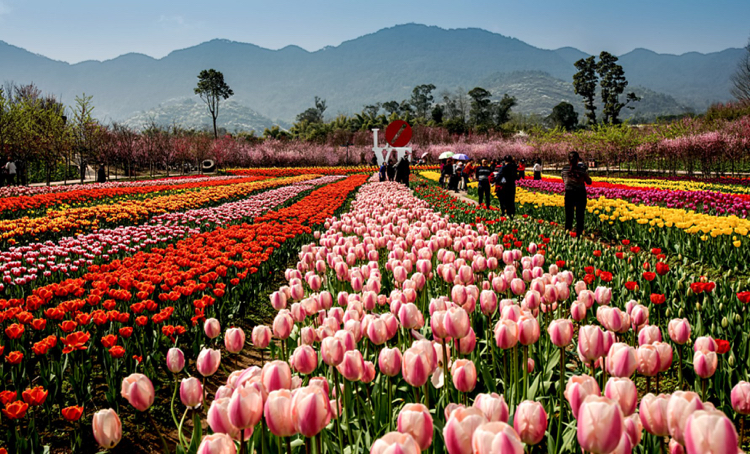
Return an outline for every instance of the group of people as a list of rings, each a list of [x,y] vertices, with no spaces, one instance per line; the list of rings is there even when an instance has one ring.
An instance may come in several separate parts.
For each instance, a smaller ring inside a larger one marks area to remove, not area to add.
[[[522,160],[517,163],[512,156],[506,155],[501,161],[482,159],[478,167],[471,159],[466,162],[449,159],[441,161],[441,173],[439,182],[442,186],[454,191],[467,190],[470,179],[476,180],[478,185],[479,204],[490,209],[492,186],[499,201],[502,214],[512,219],[515,214],[516,181],[525,179],[526,161]],[[562,176],[565,186],[565,229],[571,231],[574,218],[576,222],[576,236],[580,237],[583,232],[587,200],[586,185],[592,183],[587,167],[583,163],[578,152],[573,151],[568,155],[569,164],[562,169]],[[533,180],[541,180],[543,168],[541,158],[533,160]]]
[[[0,169],[0,187],[6,186],[12,186],[20,183],[21,182],[16,180],[17,176],[17,167],[14,161],[13,162],[9,156],[5,162]]]
[[[397,163],[394,159],[390,159],[386,162],[382,164],[379,170],[379,182],[390,181],[394,181],[398,183],[401,183],[409,187],[409,180],[411,171],[410,168],[410,161],[408,155],[404,155]]]

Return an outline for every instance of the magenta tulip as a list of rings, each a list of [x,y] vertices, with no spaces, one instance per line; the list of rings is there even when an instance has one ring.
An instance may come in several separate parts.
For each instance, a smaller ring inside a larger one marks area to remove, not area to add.
[[[619,405],[614,401],[605,397],[589,396],[581,405],[578,412],[577,437],[582,449],[593,454],[608,454],[615,450],[620,442],[624,431],[624,417]]]
[[[202,349],[196,361],[196,368],[201,375],[205,377],[213,375],[218,370],[221,360],[221,351],[214,349]]]
[[[183,352],[178,348],[173,347],[169,349],[167,353],[166,360],[167,367],[173,374],[177,374],[183,370],[185,364],[185,360]]]
[[[547,415],[541,403],[527,400],[520,403],[517,408],[514,417],[514,428],[522,441],[528,445],[534,445],[539,443],[544,436],[548,424]]]
[[[268,326],[264,325],[258,325],[253,328],[251,337],[253,345],[258,348],[263,349],[267,348],[270,343],[272,336],[271,330]]]
[[[296,431],[307,437],[312,437],[318,434],[331,421],[331,413],[330,402],[328,397],[320,387],[314,386],[309,386],[298,389],[294,393],[292,399],[292,418]]]
[[[201,383],[199,379],[195,377],[191,377],[182,380],[180,386],[180,390],[179,390],[181,402],[187,407],[193,409],[197,408],[201,405],[203,396],[203,391]]]
[[[155,393],[153,385],[149,378],[142,374],[135,373],[123,379],[121,389],[121,395],[135,408],[140,411],[145,411],[154,403]]]
[[[433,420],[427,407],[422,404],[416,404],[412,403],[404,406],[399,413],[397,423],[398,432],[410,434],[419,445],[420,449],[424,451],[431,445],[433,436]]]
[[[270,393],[270,392],[281,389],[291,389],[291,370],[289,364],[283,361],[277,360],[266,363],[263,367],[261,374],[261,381],[266,391]]]

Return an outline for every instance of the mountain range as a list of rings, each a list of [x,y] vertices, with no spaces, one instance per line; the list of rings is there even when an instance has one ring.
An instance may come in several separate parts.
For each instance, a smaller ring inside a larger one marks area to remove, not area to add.
[[[436,92],[481,86],[500,98],[505,92],[519,99],[515,112],[546,114],[560,101],[567,100],[580,109],[580,99],[572,92],[573,63],[588,54],[571,47],[549,50],[537,48],[517,39],[480,29],[448,29],[416,24],[406,24],[388,28],[312,52],[293,45],[274,51],[250,44],[217,39],[171,53],[159,60],[136,52],[105,61],[86,61],[74,64],[54,60],[0,41],[0,81],[13,81],[19,84],[33,82],[45,92],[56,94],[68,105],[80,94],[92,95],[99,119],[136,122],[159,115],[165,119],[187,109],[186,100],[192,100],[191,109],[201,105],[193,93],[201,69],[214,68],[222,72],[235,94],[232,98],[238,118],[226,125],[220,113],[219,123],[230,131],[239,127],[292,122],[296,115],[312,105],[315,95],[327,100],[327,116],[361,111],[366,104],[409,98],[415,85],[431,83],[437,87]],[[730,78],[744,52],[742,48],[731,48],[719,52],[704,54],[693,52],[680,55],[659,54],[645,49],[637,49],[618,57],[632,90],[640,94],[644,100],[628,115],[643,117],[705,110],[711,103],[730,100]],[[195,118],[190,122],[207,123],[211,120]]]

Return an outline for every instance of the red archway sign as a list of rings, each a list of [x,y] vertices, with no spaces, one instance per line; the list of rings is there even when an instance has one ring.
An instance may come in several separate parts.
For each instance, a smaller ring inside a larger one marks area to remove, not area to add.
[[[402,120],[395,120],[388,125],[385,132],[385,137],[387,142],[390,146],[398,148],[406,146],[412,138],[412,128],[408,123]]]

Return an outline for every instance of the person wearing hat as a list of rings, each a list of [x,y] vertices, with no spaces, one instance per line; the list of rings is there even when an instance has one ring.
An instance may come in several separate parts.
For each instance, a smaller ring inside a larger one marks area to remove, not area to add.
[[[518,174],[516,164],[512,156],[506,155],[504,159],[504,164],[501,168],[498,176],[502,185],[499,196],[502,213],[512,219],[515,214],[515,204],[516,182]]]

